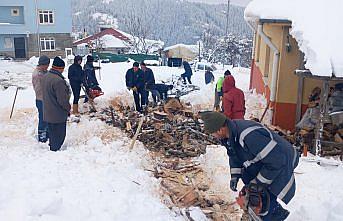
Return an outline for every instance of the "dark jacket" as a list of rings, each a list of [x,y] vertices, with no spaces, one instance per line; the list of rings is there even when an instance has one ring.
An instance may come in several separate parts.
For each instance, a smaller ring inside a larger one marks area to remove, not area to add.
[[[84,71],[82,70],[82,66],[75,61],[74,62],[69,68],[68,71],[68,78],[70,82],[79,83],[80,85],[83,81],[84,77]]]
[[[86,86],[87,87],[92,88],[99,85],[95,74],[95,70],[92,62],[87,62],[84,66],[84,82]]]
[[[146,88],[146,89],[150,89],[152,85],[156,84],[155,83],[155,80],[153,72],[150,68],[146,68],[146,70],[142,72],[144,72],[144,80]]]
[[[243,91],[235,87],[235,81],[233,77],[234,76],[228,76],[224,79],[223,88],[223,104],[224,114],[230,119],[244,119],[245,111],[245,100]]]
[[[134,72],[133,68],[132,68],[128,70],[126,74],[126,87],[130,88],[137,87],[137,89],[142,90],[144,89],[144,84],[145,86],[144,79],[144,72],[140,69],[136,72]]]
[[[68,117],[69,113],[71,107],[69,103],[70,93],[70,89],[61,73],[55,70],[51,70],[43,77],[42,81],[43,99],[43,104],[44,108],[43,115],[44,121],[51,123],[62,123],[66,122]]]
[[[230,138],[223,143],[227,150],[229,157],[231,176],[242,178],[243,182],[247,184],[254,179],[257,183],[266,185],[268,190],[278,198],[287,204],[293,197],[295,193],[295,181],[293,172],[297,165],[298,165],[299,157],[298,153],[292,145],[286,140],[255,121],[239,120],[228,120],[227,125],[230,130]]]
[[[215,79],[215,78],[212,72],[208,70],[205,72],[205,84],[208,84],[214,81]]]
[[[185,76],[192,76],[192,70],[188,62],[183,62],[183,64],[185,72],[185,74],[184,72]]]

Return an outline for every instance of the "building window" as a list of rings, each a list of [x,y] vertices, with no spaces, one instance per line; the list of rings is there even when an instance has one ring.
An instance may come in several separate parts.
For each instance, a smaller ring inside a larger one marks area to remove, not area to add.
[[[13,43],[11,38],[4,38],[4,47],[5,49],[9,49],[13,48]]]
[[[55,39],[53,38],[49,38],[49,37],[47,38],[40,38],[40,43],[42,52],[43,51],[55,51]]]
[[[11,10],[11,16],[19,16],[20,14],[19,9],[15,8],[14,8],[12,9]]]
[[[52,10],[39,10],[39,23],[42,24],[54,24],[54,14]]]

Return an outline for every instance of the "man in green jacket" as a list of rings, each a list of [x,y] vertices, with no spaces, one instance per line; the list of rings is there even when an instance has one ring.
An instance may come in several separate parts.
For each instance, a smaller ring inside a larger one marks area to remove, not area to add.
[[[215,95],[214,110],[217,111],[221,111],[220,105],[221,99],[223,95],[223,84],[225,77],[231,75],[231,72],[228,70],[226,70],[224,74],[224,76],[220,77],[217,82],[215,91]]]

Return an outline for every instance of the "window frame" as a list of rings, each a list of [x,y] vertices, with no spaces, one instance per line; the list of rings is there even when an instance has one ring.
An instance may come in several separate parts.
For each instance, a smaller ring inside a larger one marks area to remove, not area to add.
[[[54,10],[49,10],[39,9],[38,12],[38,20],[40,25],[54,25],[55,23],[55,14]],[[47,18],[47,21],[45,21],[45,18]],[[52,23],[51,21],[52,19]]]
[[[40,45],[41,51],[51,52],[52,51],[56,51],[56,41],[54,37],[41,37],[40,40]],[[44,44],[44,48],[42,47],[42,43]],[[48,45],[49,42],[49,48],[47,47]],[[52,50],[52,46],[53,44],[53,48]]]

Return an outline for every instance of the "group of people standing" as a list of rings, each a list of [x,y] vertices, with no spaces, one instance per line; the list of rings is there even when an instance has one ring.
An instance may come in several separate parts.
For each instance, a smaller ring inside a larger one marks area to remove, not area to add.
[[[38,110],[38,141],[46,143],[49,139],[50,150],[54,151],[58,151],[64,142],[66,134],[66,124],[71,108],[69,101],[72,89],[74,98],[73,101],[73,114],[79,115],[78,104],[80,96],[81,87],[85,87],[86,94],[90,88],[98,87],[100,90],[95,74],[95,70],[93,64],[94,60],[92,56],[87,56],[87,61],[83,69],[81,66],[82,60],[82,56],[75,56],[74,63],[69,68],[68,75],[70,86],[62,74],[65,68],[65,63],[60,57],[55,57],[49,72],[50,59],[44,55],[39,58],[38,64],[32,75],[32,82],[36,97],[36,106]]]
[[[144,108],[149,105],[149,96],[151,92],[153,100],[155,106],[161,99],[166,99],[166,92],[171,88],[167,85],[161,84],[156,84],[154,74],[152,70],[146,66],[144,62],[139,63],[134,61],[133,67],[128,70],[125,77],[127,89],[132,91],[135,103],[136,110],[143,113]]]

